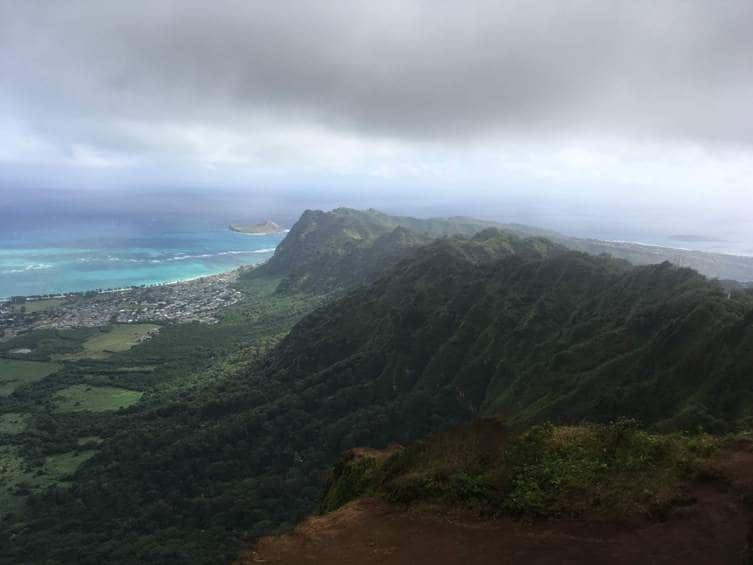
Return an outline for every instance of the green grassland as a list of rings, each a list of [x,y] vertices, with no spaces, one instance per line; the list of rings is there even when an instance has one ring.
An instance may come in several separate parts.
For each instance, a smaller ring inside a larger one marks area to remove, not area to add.
[[[0,446],[0,518],[7,512],[12,512],[16,511],[21,507],[23,500],[18,494],[18,487],[26,482],[27,476],[24,464],[24,459],[18,452],[17,448],[9,446]]]
[[[58,370],[60,365],[52,363],[32,361],[4,359],[0,359],[0,396],[7,396],[13,393],[21,386],[39,381]]]
[[[153,324],[116,324],[105,331],[89,338],[83,343],[83,351],[76,353],[62,355],[56,358],[66,360],[93,359],[106,359],[113,353],[127,351],[139,343],[142,338],[159,330],[160,326]]]
[[[42,464],[29,462],[22,454],[21,450],[16,446],[0,446],[0,519],[6,512],[13,513],[22,512],[25,499],[27,495],[40,492],[51,487],[67,487],[71,485],[70,479],[80,466],[96,454],[96,449],[79,450],[51,455],[45,458]]]
[[[88,446],[97,445],[101,444],[104,440],[100,437],[95,435],[89,436],[82,436],[77,439],[77,446]]]
[[[44,466],[44,470],[47,475],[58,478],[66,478],[73,474],[79,467],[83,463],[88,460],[96,454],[96,450],[74,451],[53,455],[46,458]]]
[[[19,349],[31,349],[31,353],[24,355],[23,360],[46,361],[63,358],[67,354],[81,352],[82,344],[89,338],[100,333],[98,328],[76,328],[74,329],[44,329],[28,331],[6,341],[0,342],[0,356],[16,358],[12,352]]]
[[[54,395],[57,410],[61,412],[78,412],[83,411],[100,412],[129,407],[139,401],[144,392],[117,387],[107,386],[92,386],[81,384],[76,384],[57,391]]]
[[[14,412],[10,412],[8,413],[0,414],[0,434],[15,435],[23,432],[26,428],[30,415],[26,413]]]
[[[50,298],[52,299],[32,300],[28,301],[22,304],[17,304],[13,307],[16,312],[22,310],[28,314],[42,312],[51,309],[60,307],[66,300],[62,298]]]

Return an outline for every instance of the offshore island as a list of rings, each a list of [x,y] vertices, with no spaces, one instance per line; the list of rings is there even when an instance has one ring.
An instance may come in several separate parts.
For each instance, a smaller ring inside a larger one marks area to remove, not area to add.
[[[282,227],[274,222],[270,219],[268,219],[264,222],[259,224],[230,224],[229,229],[235,232],[247,234],[264,235],[279,233],[284,231]]]

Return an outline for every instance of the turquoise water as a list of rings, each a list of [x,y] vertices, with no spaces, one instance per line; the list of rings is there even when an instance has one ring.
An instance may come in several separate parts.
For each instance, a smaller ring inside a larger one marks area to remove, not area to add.
[[[49,294],[173,282],[227,271],[243,265],[256,264],[269,258],[286,234],[260,235],[246,235],[233,232],[224,227],[212,227],[173,229],[163,231],[150,226],[118,231],[104,225],[67,225],[53,230],[14,230],[0,233],[0,297]]]

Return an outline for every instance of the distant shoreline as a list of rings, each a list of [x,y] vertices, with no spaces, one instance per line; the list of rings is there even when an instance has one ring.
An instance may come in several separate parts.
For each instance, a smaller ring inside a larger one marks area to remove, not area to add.
[[[113,292],[125,289],[182,283],[201,278],[224,274],[237,268],[262,262],[270,258],[285,234],[273,234],[256,238],[252,241],[241,234],[218,230],[189,232],[185,235],[168,233],[155,235],[145,252],[138,246],[139,241],[123,240],[81,253],[76,249],[39,247],[40,253],[33,245],[19,250],[13,245],[0,249],[0,254],[7,252],[17,259],[8,264],[19,271],[11,273],[6,267],[0,268],[0,305],[16,297],[32,298],[77,295],[89,292]],[[24,266],[42,262],[49,263],[47,271],[23,269]]]
[[[753,253],[747,253],[724,251],[705,250],[694,248],[681,247],[674,245],[649,243],[645,242],[625,240],[599,239],[591,238],[585,238],[585,240],[603,243],[630,245],[667,249],[692,253],[700,253],[708,255],[718,255],[741,258],[753,258]]]
[[[9,302],[14,298],[23,298],[27,301],[31,302],[54,299],[61,299],[79,296],[80,297],[93,293],[97,295],[127,292],[139,289],[152,288],[185,284],[203,280],[219,279],[229,275],[238,275],[243,271],[252,270],[266,261],[263,261],[258,263],[240,266],[232,269],[211,274],[194,276],[190,278],[151,283],[147,284],[124,287],[114,287],[102,289],[98,289],[75,291],[41,295],[17,295],[6,297],[0,297],[0,303],[5,303]]]

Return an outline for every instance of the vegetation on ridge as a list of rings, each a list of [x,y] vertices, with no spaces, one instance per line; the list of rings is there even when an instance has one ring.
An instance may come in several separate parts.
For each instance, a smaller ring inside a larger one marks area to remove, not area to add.
[[[640,430],[634,422],[623,419],[610,424],[587,424],[575,426],[538,425],[519,433],[509,432],[500,421],[483,420],[388,453],[358,450],[346,453],[337,464],[320,507],[321,512],[329,512],[356,498],[377,496],[396,504],[436,504],[473,509],[487,515],[511,515],[531,518],[587,515],[591,518],[622,518],[635,514],[663,519],[672,507],[693,503],[683,486],[686,481],[710,473],[707,461],[727,440],[708,435],[658,434]]]
[[[701,428],[719,432],[750,423],[753,416],[753,386],[747,377],[753,362],[753,294],[743,291],[730,293],[693,271],[666,264],[632,268],[627,263],[573,252],[540,239],[524,239],[490,229],[470,239],[446,238],[419,249],[372,284],[358,288],[302,320],[265,363],[270,374],[286,382],[320,381],[338,384],[337,395],[350,398],[349,390],[358,390],[359,405],[416,403],[409,416],[425,423],[425,434],[439,423],[501,414],[515,427],[545,421],[576,422],[582,419],[606,421],[624,414],[664,428]],[[362,438],[375,437],[375,424],[371,422]]]
[[[466,218],[444,218],[420,219],[387,215],[374,210],[362,211],[345,208],[339,208],[330,212],[307,210],[296,223],[268,263],[261,267],[260,272],[284,276],[279,288],[280,292],[308,291],[323,292],[346,289],[373,279],[398,260],[407,256],[410,251],[439,237],[453,235],[472,235],[488,227],[500,226],[496,223]]]

